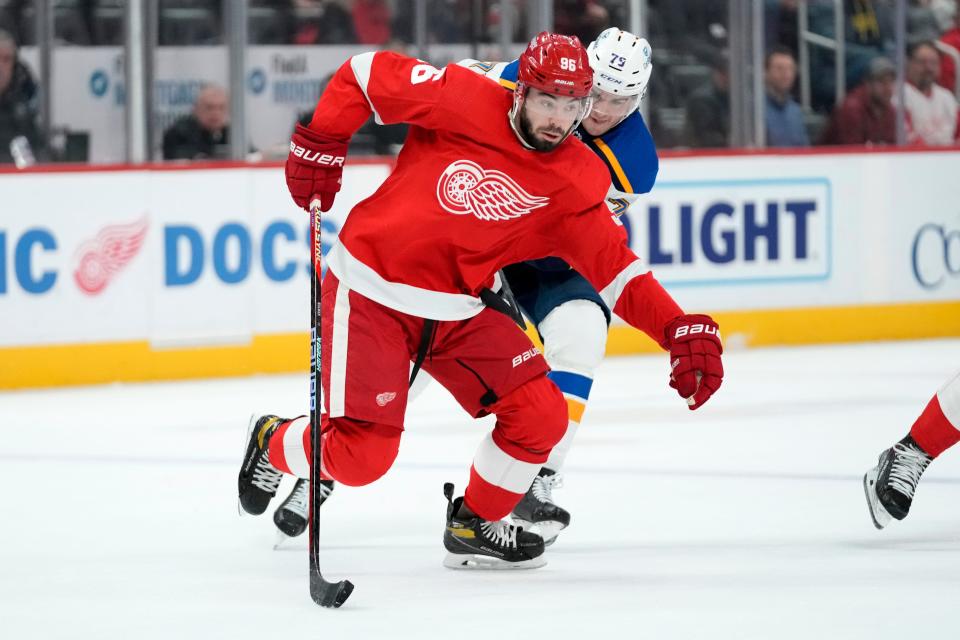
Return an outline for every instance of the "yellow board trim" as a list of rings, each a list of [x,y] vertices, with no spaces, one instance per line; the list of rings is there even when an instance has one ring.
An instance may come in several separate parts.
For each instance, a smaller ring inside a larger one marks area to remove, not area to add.
[[[807,345],[811,344],[960,337],[960,301],[851,306],[720,312],[711,313],[720,326],[724,342],[727,347],[758,347],[784,345]],[[610,328],[607,343],[606,355],[627,355],[647,353],[659,353],[663,351],[647,335],[627,325],[615,325]],[[535,329],[529,326],[527,334],[538,347],[543,348]]]
[[[594,138],[593,141],[607,159],[613,169],[625,192],[631,193],[635,192],[619,162],[607,144],[600,138]]]
[[[247,344],[173,349],[156,349],[147,341],[0,348],[0,390],[71,385],[237,376],[265,373],[305,372],[309,370],[310,347],[308,333],[298,333],[256,336]],[[960,337],[960,301],[926,303],[720,312],[712,313],[720,325],[726,348],[952,337]],[[660,352],[660,348],[646,335],[629,326],[611,326],[607,347],[607,355],[616,355]],[[527,334],[539,345],[535,329],[530,327]]]
[[[174,349],[155,349],[146,341],[0,348],[0,389],[8,389],[106,383],[118,381],[130,382],[248,375],[259,373],[308,372],[310,364],[309,333],[256,336],[247,344]]]

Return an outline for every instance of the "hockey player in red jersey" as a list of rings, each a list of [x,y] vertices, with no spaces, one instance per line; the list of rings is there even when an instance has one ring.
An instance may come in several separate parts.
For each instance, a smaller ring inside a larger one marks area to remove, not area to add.
[[[721,344],[717,324],[706,315],[686,315],[624,243],[622,229],[603,203],[611,180],[603,163],[570,134],[589,111],[592,74],[583,48],[575,38],[542,33],[522,53],[517,87],[512,95],[467,69],[452,64],[443,69],[387,51],[354,56],[337,71],[321,98],[309,127],[297,127],[286,169],[291,195],[305,209],[316,195],[328,211],[339,188],[348,139],[372,113],[380,123],[410,122],[410,134],[392,173],[373,195],[354,207],[329,255],[322,293],[322,380],[324,400],[321,472],[324,477],[352,486],[370,484],[388,471],[396,456],[403,429],[411,362],[429,372],[472,416],[496,415],[496,425],[478,446],[465,495],[454,500],[447,488],[446,566],[519,568],[542,566],[543,539],[501,519],[512,511],[567,428],[565,398],[548,378],[546,361],[507,315],[486,305],[499,267],[551,255],[565,259],[592,283],[614,311],[670,352],[670,384],[694,408],[706,402],[722,383]],[[249,513],[262,513],[277,490],[281,472],[305,477],[311,453],[308,420],[266,416],[252,421],[247,451],[238,481],[241,506]]]
[[[880,454],[878,464],[865,474],[863,481],[869,511],[876,529],[882,529],[893,519],[902,520],[908,515],[916,488],[923,473],[931,462],[942,453],[960,441],[960,371],[939,389],[913,424],[909,433],[901,440]]]

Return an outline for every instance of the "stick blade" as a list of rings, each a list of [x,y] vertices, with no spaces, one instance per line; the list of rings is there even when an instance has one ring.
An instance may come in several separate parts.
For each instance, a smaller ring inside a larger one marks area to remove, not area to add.
[[[318,572],[311,572],[310,579],[310,590],[311,596],[314,602],[319,605],[326,608],[339,608],[349,597],[353,591],[354,586],[349,580],[345,580],[335,583],[328,582]]]

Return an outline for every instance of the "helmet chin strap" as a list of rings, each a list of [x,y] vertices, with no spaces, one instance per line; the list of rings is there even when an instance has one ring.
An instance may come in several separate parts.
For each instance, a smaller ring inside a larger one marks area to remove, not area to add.
[[[522,104],[525,96],[521,94],[527,90],[519,83],[514,92],[513,101],[513,105],[511,109],[508,113],[508,119],[512,130],[520,142],[527,150],[536,150],[524,137],[517,125],[517,122]]]

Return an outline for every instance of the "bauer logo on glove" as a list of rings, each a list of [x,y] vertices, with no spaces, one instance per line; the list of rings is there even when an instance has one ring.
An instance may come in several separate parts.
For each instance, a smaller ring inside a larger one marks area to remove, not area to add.
[[[704,404],[721,386],[723,377],[722,355],[722,344],[718,326],[708,315],[681,315],[666,326],[666,332],[671,364],[670,386],[686,399],[689,409],[695,410]]]
[[[296,144],[292,140],[290,143],[290,152],[294,155],[308,162],[314,162],[320,165],[333,167],[338,166],[342,167],[345,160],[345,156],[336,156],[329,154],[324,154],[317,151],[312,151]]]
[[[319,196],[321,212],[326,212],[332,207],[336,194],[341,189],[343,167],[348,146],[347,141],[331,139],[320,133],[298,124],[290,143],[290,153],[287,160],[285,170],[287,185],[292,198],[300,208],[309,209],[311,199],[315,196]]]

